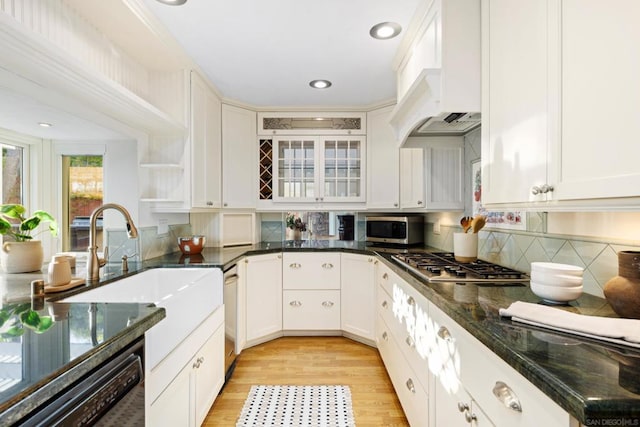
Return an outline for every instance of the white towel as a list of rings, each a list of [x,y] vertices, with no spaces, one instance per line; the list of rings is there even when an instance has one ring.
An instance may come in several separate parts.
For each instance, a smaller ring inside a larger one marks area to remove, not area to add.
[[[572,334],[633,347],[640,348],[640,319],[613,318],[583,315],[570,312],[554,307],[518,301],[513,303],[506,309],[500,308],[499,312],[501,316],[510,317],[515,321]]]

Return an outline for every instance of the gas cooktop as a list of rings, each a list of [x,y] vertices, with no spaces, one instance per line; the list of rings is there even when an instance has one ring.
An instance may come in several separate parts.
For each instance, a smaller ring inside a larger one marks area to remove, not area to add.
[[[443,252],[410,252],[401,254],[395,254],[391,256],[392,259],[429,282],[470,282],[504,284],[524,283],[529,281],[529,277],[525,273],[485,261],[480,260],[470,263],[461,263],[455,260],[453,253]]]

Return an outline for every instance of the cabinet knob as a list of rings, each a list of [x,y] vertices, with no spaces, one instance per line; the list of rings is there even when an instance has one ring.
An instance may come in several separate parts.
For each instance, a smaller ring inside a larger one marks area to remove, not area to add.
[[[325,263],[321,266],[325,269],[331,269],[335,266],[331,263]]]
[[[382,337],[384,341],[388,341],[388,334],[385,330],[385,332],[383,332]]]
[[[394,203],[393,207],[394,205],[394,207],[398,207],[398,203]]]
[[[447,341],[451,341],[452,339],[452,337],[450,333],[446,327],[442,326],[441,326],[438,331],[437,334],[440,338]]]
[[[389,274],[385,273],[382,275],[382,278],[386,280],[387,278],[388,280],[388,275]]]
[[[551,192],[555,189],[551,186],[547,184],[544,184],[540,186],[533,186],[531,190],[531,191],[533,195],[544,194]]]
[[[282,255],[280,254],[276,256],[278,257],[276,258],[281,259],[282,257]]]
[[[209,201],[207,201],[206,204],[208,206],[213,206],[213,202]]]
[[[373,262],[373,258],[368,258],[368,262],[371,262],[369,263]]]
[[[423,201],[419,200],[417,202],[418,205],[422,205],[423,203]]]
[[[415,343],[412,337],[408,335],[405,341],[407,345],[411,348],[413,348],[415,347]]]
[[[475,414],[468,411],[466,411],[464,415],[465,417],[466,422],[470,424],[477,420],[477,416]]]
[[[466,403],[462,402],[458,402],[457,406],[459,411],[460,412],[464,412],[469,410],[469,405]]]
[[[297,263],[292,263],[288,266],[293,269],[297,269],[301,268],[301,264]]]
[[[224,202],[226,203],[223,203],[223,206],[226,207],[228,206],[228,203]]]
[[[508,408],[513,410],[517,412],[522,412],[522,407],[518,397],[508,385],[501,381],[497,381],[493,389],[493,393],[496,398]]]
[[[415,387],[413,382],[411,378],[409,378],[405,383],[407,388],[411,393],[415,393]]]
[[[334,303],[330,301],[325,301],[321,303],[324,308],[330,308],[334,306]]]
[[[407,299],[407,304],[410,306],[414,306],[415,304],[415,299],[413,297],[409,296]]]
[[[290,306],[295,307],[299,307],[303,304],[299,301],[295,300],[293,301],[289,302]]]
[[[381,304],[381,305],[383,308],[387,308],[388,307],[388,303],[385,299]]]

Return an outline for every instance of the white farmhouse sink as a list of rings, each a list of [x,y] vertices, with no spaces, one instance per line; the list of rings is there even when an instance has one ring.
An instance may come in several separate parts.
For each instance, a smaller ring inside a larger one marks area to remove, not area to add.
[[[223,303],[223,277],[221,269],[205,268],[157,268],[144,271],[89,291],[64,299],[63,302],[131,303],[151,303],[166,309],[166,318],[154,326],[145,333],[145,357],[148,368],[151,369],[167,355],[203,321]]]

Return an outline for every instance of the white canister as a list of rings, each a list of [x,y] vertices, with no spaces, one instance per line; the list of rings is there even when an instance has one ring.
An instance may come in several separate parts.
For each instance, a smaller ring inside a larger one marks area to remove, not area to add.
[[[456,261],[463,263],[469,263],[477,260],[478,248],[478,233],[454,233],[453,237],[454,257]]]
[[[71,269],[69,261],[67,256],[63,255],[53,256],[51,261],[48,267],[48,286],[60,286],[65,285],[70,283],[72,278],[71,273]]]

